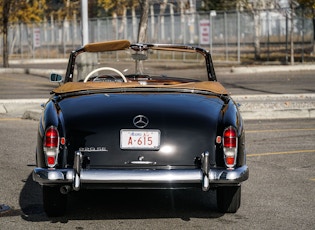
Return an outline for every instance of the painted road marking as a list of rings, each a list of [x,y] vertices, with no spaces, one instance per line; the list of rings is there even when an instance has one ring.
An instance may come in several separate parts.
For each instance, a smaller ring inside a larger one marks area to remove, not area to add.
[[[291,151],[275,152],[264,153],[252,154],[247,154],[247,157],[265,156],[274,155],[281,155],[290,154],[305,153],[314,153],[315,151],[315,150],[294,150],[296,151]]]
[[[22,120],[22,118],[0,118],[0,121],[11,121]]]
[[[271,132],[285,132],[300,131],[315,131],[315,128],[306,128],[304,129],[277,129],[271,130],[273,129],[267,130],[245,130],[246,133],[256,133]]]

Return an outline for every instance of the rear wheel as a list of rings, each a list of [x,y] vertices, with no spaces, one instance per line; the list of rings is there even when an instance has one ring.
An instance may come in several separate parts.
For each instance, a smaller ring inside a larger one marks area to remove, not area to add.
[[[44,209],[47,215],[52,217],[61,216],[65,214],[67,205],[67,195],[63,194],[60,192],[60,188],[59,186],[55,187],[43,186],[43,203]]]
[[[236,213],[240,206],[241,202],[241,186],[233,186],[229,187],[227,186],[225,187],[218,187],[216,192],[217,194],[217,206],[219,211],[223,213]]]

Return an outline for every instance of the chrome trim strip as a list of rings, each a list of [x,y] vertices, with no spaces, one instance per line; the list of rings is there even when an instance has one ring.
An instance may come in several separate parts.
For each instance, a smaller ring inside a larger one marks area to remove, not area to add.
[[[138,160],[140,161],[133,161],[127,162],[124,164],[128,164],[143,165],[156,165],[156,162],[148,161]]]

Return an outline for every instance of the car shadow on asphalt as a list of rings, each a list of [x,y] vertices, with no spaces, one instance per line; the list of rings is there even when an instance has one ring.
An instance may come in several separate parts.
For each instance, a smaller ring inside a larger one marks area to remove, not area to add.
[[[142,219],[179,218],[185,221],[190,221],[191,218],[220,218],[223,214],[216,211],[216,196],[214,191],[204,192],[198,189],[194,190],[84,190],[77,192],[72,192],[68,199],[68,204],[66,216],[53,218],[47,217],[43,209],[41,187],[33,181],[30,173],[26,181],[24,186],[20,194],[20,198],[21,216],[24,220],[34,222],[50,221],[54,223],[60,222],[65,224],[70,220],[105,220],[128,219]]]

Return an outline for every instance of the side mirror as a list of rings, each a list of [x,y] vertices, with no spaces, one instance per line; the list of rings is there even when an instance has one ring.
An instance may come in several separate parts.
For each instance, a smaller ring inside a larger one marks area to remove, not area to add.
[[[50,76],[50,81],[53,82],[58,82],[59,83],[63,81],[61,80],[63,80],[61,75],[54,73],[53,72]]]

